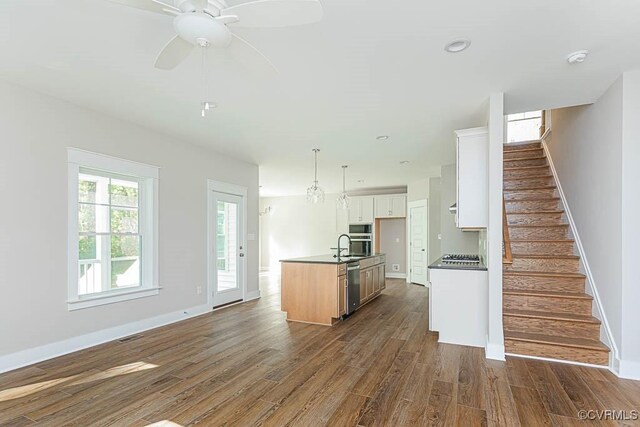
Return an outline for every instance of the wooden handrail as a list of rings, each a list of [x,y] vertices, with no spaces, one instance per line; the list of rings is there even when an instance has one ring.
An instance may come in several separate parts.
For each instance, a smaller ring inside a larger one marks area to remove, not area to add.
[[[507,219],[506,210],[506,205],[505,200],[503,195],[503,242],[504,250],[503,259],[503,263],[507,263],[512,264],[512,255],[511,244]]]

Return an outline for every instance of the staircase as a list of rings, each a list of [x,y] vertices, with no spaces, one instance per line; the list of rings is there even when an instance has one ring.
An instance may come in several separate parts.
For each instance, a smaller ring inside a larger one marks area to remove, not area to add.
[[[540,142],[531,142],[523,144],[509,144],[504,146],[504,177],[503,181],[505,214],[505,257],[503,261],[503,317],[506,353],[534,356],[600,365],[608,365],[609,350],[600,340],[600,321],[592,315],[592,297],[585,293],[585,276],[579,272],[580,257],[574,254],[574,244],[555,182]]]

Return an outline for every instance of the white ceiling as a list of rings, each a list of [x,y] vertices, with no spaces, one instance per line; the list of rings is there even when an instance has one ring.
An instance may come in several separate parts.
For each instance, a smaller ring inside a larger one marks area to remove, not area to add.
[[[488,93],[504,90],[508,113],[593,102],[622,71],[640,66],[640,3],[636,0],[537,0],[533,1],[479,0],[323,0],[325,17],[319,24],[281,29],[239,29],[235,31],[261,49],[281,71],[276,75],[251,72],[228,60],[211,60],[211,94],[203,95],[199,56],[195,54],[172,72],[153,69],[154,57],[173,34],[171,18],[117,5],[104,0],[1,0],[0,9],[0,78],[112,115],[162,131],[260,165],[262,195],[302,194],[312,181],[313,159],[311,148],[320,147],[320,183],[328,191],[337,192],[341,185],[341,164],[349,164],[348,188],[403,185],[437,171],[437,166],[454,162],[453,129],[484,125]],[[460,37],[472,39],[470,50],[454,55],[442,51],[445,44]],[[586,63],[570,67],[564,56],[578,48],[592,51]],[[199,114],[199,103],[205,99],[217,102],[220,107],[203,120]],[[391,135],[388,142],[375,141],[376,135]],[[411,160],[410,165],[400,166],[400,160]]]

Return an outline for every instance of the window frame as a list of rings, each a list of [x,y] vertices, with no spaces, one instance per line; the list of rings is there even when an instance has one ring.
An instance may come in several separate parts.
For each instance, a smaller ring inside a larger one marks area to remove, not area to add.
[[[69,311],[157,295],[161,289],[158,285],[158,185],[159,167],[140,163],[69,147],[67,151],[68,159],[68,290],[67,306]],[[140,254],[141,276],[141,286],[119,289],[91,294],[79,295],[78,289],[79,253],[78,199],[79,179],[80,169],[91,170],[107,175],[126,177],[139,181],[138,221],[139,233],[142,241]]]

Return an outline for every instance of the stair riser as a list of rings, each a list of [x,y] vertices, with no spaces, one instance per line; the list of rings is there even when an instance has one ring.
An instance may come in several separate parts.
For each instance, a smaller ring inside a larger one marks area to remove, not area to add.
[[[511,276],[505,275],[503,278],[504,288],[508,289],[521,290],[567,292],[580,293],[585,291],[585,278],[556,277],[519,276]]]
[[[536,258],[520,258],[514,257],[512,264],[505,266],[505,270],[509,270],[545,272],[579,273],[579,259],[559,259],[553,258],[549,259],[545,258],[540,259]]]
[[[519,158],[532,158],[539,157],[543,156],[543,148],[538,148],[538,149],[526,151],[522,151],[512,150],[504,151],[503,156],[503,160],[507,160]]]
[[[504,170],[504,178],[512,178],[529,177],[541,175],[546,175],[550,173],[550,170],[548,166],[544,167],[538,167],[522,169]]]
[[[509,353],[566,360],[605,366],[608,364],[608,351],[600,351],[555,345],[535,343],[505,339],[505,350]]]
[[[524,167],[529,166],[540,166],[547,165],[546,158],[530,158],[532,159],[504,160],[504,168]]]
[[[533,198],[548,198],[559,197],[555,189],[552,188],[550,189],[521,190],[513,191],[515,190],[509,190],[504,192],[504,196],[505,200],[517,200]]]
[[[556,200],[552,199],[553,200],[519,201],[507,201],[505,204],[507,213],[518,212],[547,211],[560,210],[560,200]]]
[[[504,294],[503,299],[504,309],[525,310],[545,312],[565,313],[583,315],[591,315],[592,308],[591,307],[592,301],[589,299],[565,298],[538,296]]]
[[[573,242],[522,242],[512,241],[511,244],[512,253],[524,255],[573,255]]]
[[[513,226],[509,228],[509,235],[512,240],[543,240],[564,239],[568,239],[568,227],[562,226],[524,227],[517,227]]]
[[[535,143],[521,144],[506,144],[503,146],[503,150],[505,153],[509,151],[516,150],[528,149],[537,148],[542,148],[540,142],[533,142]]]
[[[509,331],[518,332],[573,338],[583,338],[599,340],[600,332],[600,325],[595,323],[578,322],[549,319],[531,318],[505,315],[503,319],[504,323],[504,329]]]
[[[530,187],[543,186],[556,185],[552,177],[539,177],[535,178],[518,180],[512,180],[504,181],[503,186],[505,190],[511,189],[515,189],[525,187],[525,188]]]
[[[543,214],[530,213],[526,214],[511,214],[507,216],[507,221],[509,225],[557,225],[565,223],[562,213],[552,214]]]

